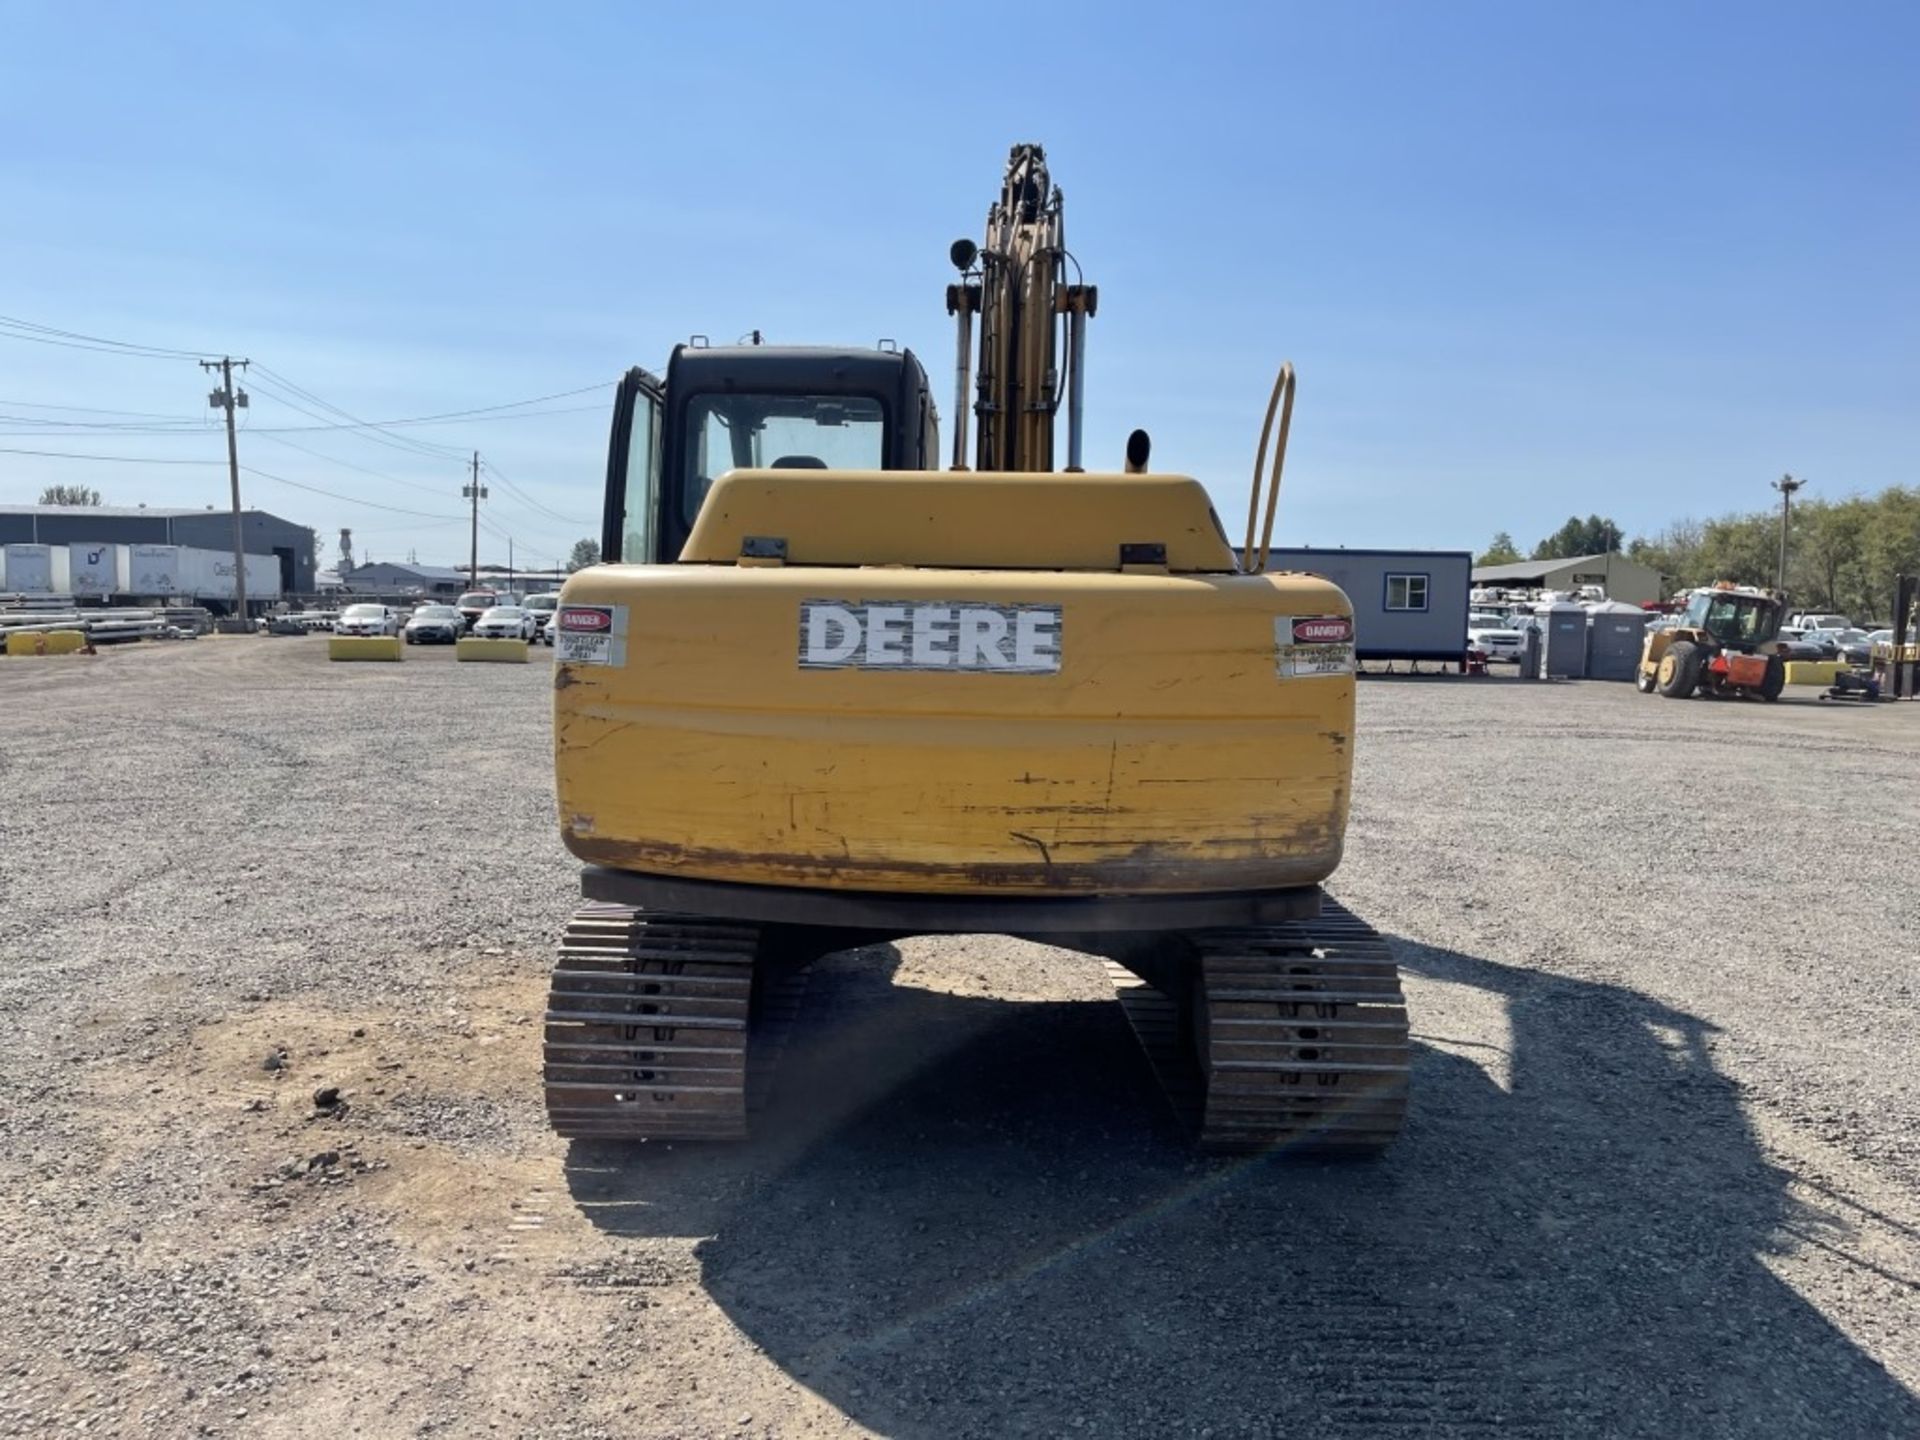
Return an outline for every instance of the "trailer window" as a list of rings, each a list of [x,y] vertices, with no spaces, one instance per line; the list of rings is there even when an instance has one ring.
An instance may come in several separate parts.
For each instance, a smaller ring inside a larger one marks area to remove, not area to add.
[[[1425,612],[1428,608],[1429,575],[1422,573],[1389,573],[1385,578],[1384,609],[1388,611],[1412,611]]]

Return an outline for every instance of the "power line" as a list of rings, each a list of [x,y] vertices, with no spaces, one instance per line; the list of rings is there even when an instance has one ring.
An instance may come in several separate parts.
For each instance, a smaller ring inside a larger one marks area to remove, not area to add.
[[[439,515],[380,504],[316,487],[247,465],[241,465],[243,472],[348,504],[428,519],[459,521],[466,517]],[[179,466],[224,467],[224,462],[216,460],[199,460],[54,452],[0,446],[0,453],[62,459]]]
[[[258,366],[276,383],[328,410],[357,426],[378,427],[403,424],[432,423],[518,409],[603,390],[612,382],[601,381],[577,388],[522,400],[452,412],[441,412],[425,416],[382,421],[366,421],[324,400],[265,366]]]
[[[509,492],[533,509],[571,526],[583,523],[572,517],[561,514],[535,500],[523,491],[490,460],[483,462],[487,470],[507,488]]]
[[[0,454],[12,454],[50,458],[162,465],[182,465],[217,466],[224,463],[216,460],[206,460],[89,454],[72,452],[50,452],[41,450],[0,447]]]
[[[267,432],[257,432],[260,437],[282,446],[296,450],[327,463],[358,471],[364,474],[404,487],[444,496],[446,488],[403,479],[359,464],[334,457]]]
[[[376,432],[398,427],[431,426],[457,424],[510,422],[524,419],[588,413],[606,413],[606,406],[588,405],[508,413],[447,417],[422,417],[357,424],[333,424],[292,427],[277,427],[277,433],[309,433],[322,430],[342,431],[369,430]],[[284,397],[274,396],[284,404]],[[397,435],[394,439],[410,439]],[[438,442],[420,442],[426,444],[433,444]]]
[[[395,424],[411,426],[494,423],[553,416],[605,412],[605,407],[596,405],[480,416],[458,421],[415,420],[380,423],[368,426],[323,424],[301,426],[247,425],[241,428],[248,434],[345,434],[365,430],[367,439],[383,440],[381,432],[385,426]],[[114,424],[76,425],[71,428],[98,433],[149,436],[192,435],[211,428],[187,420],[171,426],[118,425]],[[458,462],[459,456],[449,447],[426,441],[409,444],[415,437],[392,435],[383,439],[397,443],[388,446],[407,453]],[[0,435],[18,437],[39,434],[55,436],[69,432],[52,422],[33,417],[12,417],[14,422],[36,427],[21,431],[0,431]],[[289,403],[255,381],[253,390],[279,403]],[[292,406],[304,414],[312,413],[298,406]],[[9,418],[0,416],[0,423]]]
[[[203,423],[188,422],[168,427],[133,424],[122,425],[104,424],[78,425],[70,423],[44,422],[34,417],[17,417],[0,415],[0,423],[24,424],[27,428],[15,430],[0,430],[0,434],[12,438],[46,437],[53,438],[132,436],[157,438],[179,436],[193,436],[207,433],[213,428]]]
[[[511,540],[533,548],[533,542],[569,546],[578,538],[577,534],[521,525],[506,529],[496,522],[491,524],[483,518],[482,529],[488,529],[500,539]]]
[[[265,366],[255,365],[255,373],[265,372],[273,381],[269,393],[276,386],[282,386],[327,411],[343,417],[352,424],[337,426],[324,426],[315,428],[341,430],[367,430],[373,432],[368,438],[381,438],[377,432],[387,423],[447,423],[456,419],[486,416],[490,412],[510,410],[517,406],[534,405],[601,387],[583,387],[579,390],[538,397],[510,405],[486,407],[467,412],[452,412],[442,417],[423,417],[395,422],[366,422]],[[433,488],[416,482],[406,481],[370,468],[334,458],[287,440],[276,438],[273,428],[257,428],[248,431],[328,462],[342,465],[406,487],[434,493]],[[554,511],[535,500],[506,477],[490,462],[480,461],[476,455],[475,461],[493,473],[521,503],[571,528],[583,522]],[[516,537],[489,524],[484,527],[497,538],[513,542]],[[410,437],[389,437],[395,440],[413,443]],[[293,405],[303,413],[314,413],[303,406]],[[274,395],[282,403],[291,403],[284,396]],[[518,418],[510,415],[496,415],[492,418]],[[536,533],[543,527],[534,526]],[[478,516],[471,517],[478,523]]]
[[[413,534],[423,529],[429,530],[442,529],[454,524],[465,524],[465,517],[454,517],[449,519],[399,527],[366,528],[356,525],[352,527],[353,533],[356,537],[369,536],[386,536],[400,534]]]
[[[455,412],[444,412],[424,417],[381,422],[370,422],[390,425],[395,424],[429,423],[488,414],[500,411],[517,409],[603,390],[609,382],[597,382],[590,385],[525,400]],[[579,409],[597,409],[601,407],[575,407]]]
[[[78,421],[35,416],[25,416],[0,413],[0,422],[24,424],[53,429],[82,429],[112,431],[142,431],[150,433],[171,433],[187,428],[207,429],[203,420],[178,420],[165,427],[136,422]]]
[[[380,422],[368,422],[319,396],[276,371],[268,369],[268,378],[275,385],[319,407],[327,414],[317,415],[298,406],[293,407],[325,422],[330,415],[349,424],[342,428],[361,428],[376,430],[383,428]],[[391,437],[417,448],[440,448],[454,454],[454,447],[440,445],[436,442],[416,440],[412,437]]]
[[[387,435],[381,427],[361,425],[339,425],[330,423],[327,415],[281,393],[271,381],[263,386],[256,380],[256,387],[271,399],[309,417],[324,422],[318,427],[278,427],[293,433],[301,433],[309,429],[330,430],[360,430],[370,439],[391,449],[443,459],[452,459],[452,454],[446,447],[404,436]]]
[[[197,360],[204,351],[188,351],[121,341],[64,330],[13,317],[0,316],[0,337],[66,347],[126,355],[131,358]]]
[[[324,496],[346,504],[439,521],[452,520],[456,521],[465,518],[412,510],[363,500],[299,482],[244,464],[241,469],[247,473],[297,489]]]
[[[0,401],[0,405],[26,409],[43,409],[77,413],[115,415],[132,418],[171,420],[183,420],[179,415],[156,412],[138,412],[55,404],[44,402],[5,399]]]

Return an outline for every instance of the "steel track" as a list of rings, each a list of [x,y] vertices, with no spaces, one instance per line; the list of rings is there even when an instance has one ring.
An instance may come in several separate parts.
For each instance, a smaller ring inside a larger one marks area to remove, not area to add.
[[[798,1006],[804,971],[775,981],[755,971],[761,951],[759,926],[695,916],[647,913],[619,905],[590,905],[575,913],[567,928],[553,974],[545,1022],[544,1071],[547,1112],[553,1128],[565,1137],[640,1140],[742,1138],[751,1113],[762,1105],[786,1032]]]
[[[1203,1150],[1241,1154],[1289,1147],[1374,1153],[1390,1145],[1405,1123],[1411,1055],[1405,1004],[1391,950],[1373,929],[1329,899],[1317,920],[1192,934],[1191,993],[1185,1006],[1110,961],[1107,968],[1123,1007],[1177,1113]]]

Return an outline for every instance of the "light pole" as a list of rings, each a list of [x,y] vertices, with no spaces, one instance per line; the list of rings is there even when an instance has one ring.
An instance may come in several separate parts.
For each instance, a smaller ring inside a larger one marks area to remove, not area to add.
[[[1786,474],[1771,484],[1782,495],[1782,510],[1778,567],[1777,588],[1784,591],[1786,584],[1789,544],[1789,531],[1792,495],[1807,483],[1805,479],[1797,479],[1790,474]]]

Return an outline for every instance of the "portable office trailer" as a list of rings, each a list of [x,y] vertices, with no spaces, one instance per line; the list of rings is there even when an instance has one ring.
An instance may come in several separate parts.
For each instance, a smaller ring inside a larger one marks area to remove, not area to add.
[[[1470,552],[1369,549],[1290,548],[1271,551],[1268,569],[1302,571],[1329,578],[1346,593],[1354,609],[1357,657],[1361,660],[1441,661],[1464,666],[1472,557]]]

